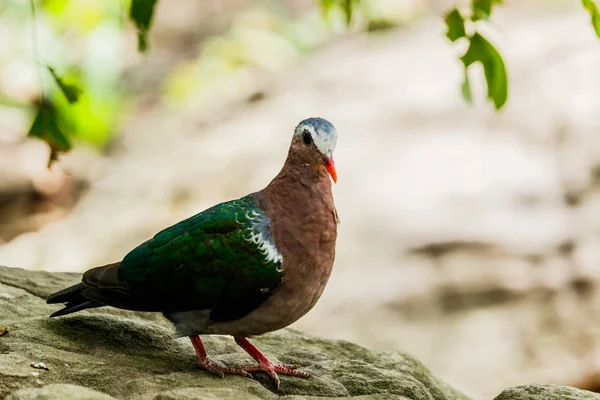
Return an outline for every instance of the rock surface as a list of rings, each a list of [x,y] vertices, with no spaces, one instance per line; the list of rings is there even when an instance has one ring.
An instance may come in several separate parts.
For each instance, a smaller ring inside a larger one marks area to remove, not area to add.
[[[283,376],[280,391],[276,393],[271,381],[261,373],[255,375],[255,380],[237,376],[217,377],[195,367],[195,355],[187,339],[174,339],[169,323],[159,315],[151,313],[138,313],[108,308],[88,311],[57,319],[46,318],[57,306],[45,304],[44,298],[53,291],[78,281],[80,274],[37,272],[0,266],[0,326],[9,327],[8,331],[0,336],[0,397],[9,400],[99,400],[122,399],[175,400],[251,400],[268,399],[297,400],[350,398],[356,400],[469,400],[468,396],[462,394],[431,374],[421,363],[410,356],[399,352],[370,350],[348,342],[323,339],[289,329],[254,339],[261,349],[283,363],[300,363],[313,376],[307,380]],[[516,386],[503,392],[494,400],[551,400],[558,399],[599,400],[600,395],[570,387],[549,385]],[[227,337],[204,336],[204,342],[213,360],[228,365],[250,363],[249,357]]]
[[[52,384],[39,388],[28,388],[22,389],[8,396],[6,400],[115,400],[112,396],[102,393],[80,386],[68,384]]]
[[[0,267],[0,322],[10,330],[0,338],[0,399],[7,395],[10,400],[52,400],[56,399],[105,400],[113,398],[126,399],[184,400],[201,399],[272,399],[279,398],[291,400],[349,397],[359,399],[461,400],[468,398],[432,375],[422,364],[409,356],[395,351],[373,351],[348,342],[321,339],[293,330],[286,330],[255,339],[260,348],[280,362],[302,364],[314,376],[307,380],[283,376],[279,393],[275,393],[271,381],[261,374],[257,374],[254,380],[237,376],[227,376],[223,379],[197,369],[193,350],[186,339],[174,339],[169,324],[158,314],[142,314],[106,308],[55,319],[46,318],[57,307],[45,304],[44,297],[53,291],[79,280],[78,274],[36,272]],[[228,337],[205,337],[206,348],[214,361],[228,365],[252,362]],[[32,367],[42,361],[48,370]]]
[[[600,400],[600,394],[577,389],[571,387],[554,385],[524,385],[508,389],[504,391],[493,400]]]

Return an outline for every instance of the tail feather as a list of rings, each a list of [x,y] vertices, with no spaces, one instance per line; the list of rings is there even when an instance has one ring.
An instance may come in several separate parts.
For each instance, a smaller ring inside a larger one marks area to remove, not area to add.
[[[47,299],[47,304],[63,303],[70,302],[78,298],[84,299],[81,293],[86,287],[83,283],[79,283],[72,286],[68,287],[50,295]]]
[[[85,301],[85,302],[74,304],[67,303],[64,308],[57,311],[51,314],[50,317],[56,317],[73,313],[90,308],[101,307],[104,305],[90,301]]]
[[[102,304],[89,300],[82,295],[82,291],[87,288],[82,282],[61,290],[49,296],[46,302],[49,304],[62,303],[66,303],[64,308],[51,314],[50,317],[55,317],[72,313],[83,310],[84,309],[104,306]]]

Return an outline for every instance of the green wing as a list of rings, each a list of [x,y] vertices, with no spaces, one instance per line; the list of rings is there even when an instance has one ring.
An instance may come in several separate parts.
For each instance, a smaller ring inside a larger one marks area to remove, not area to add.
[[[239,199],[219,204],[160,232],[125,256],[118,270],[119,278],[127,284],[128,291],[152,299],[153,303],[163,304],[161,311],[174,311],[212,309],[211,318],[217,320],[234,319],[250,311],[268,297],[272,291],[280,285],[283,275],[281,267],[282,260],[272,240],[269,228],[271,220],[258,205],[254,194]]]

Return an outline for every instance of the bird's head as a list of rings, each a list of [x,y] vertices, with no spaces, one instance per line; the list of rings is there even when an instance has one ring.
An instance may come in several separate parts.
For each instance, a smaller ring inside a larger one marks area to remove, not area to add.
[[[323,164],[331,176],[334,182],[337,182],[337,175],[333,158],[333,153],[335,149],[337,140],[337,133],[335,127],[328,121],[322,118],[315,117],[306,119],[302,121],[296,126],[292,143],[293,148],[319,163]]]

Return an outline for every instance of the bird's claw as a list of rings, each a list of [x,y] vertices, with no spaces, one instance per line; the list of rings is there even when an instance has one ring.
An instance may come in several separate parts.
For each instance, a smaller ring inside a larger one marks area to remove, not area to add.
[[[250,372],[262,371],[268,374],[272,378],[275,383],[277,390],[279,389],[280,382],[278,374],[293,376],[304,378],[309,378],[310,374],[300,371],[296,370],[301,367],[300,365],[278,364],[272,363],[262,363],[258,365],[240,368],[245,371]]]
[[[205,360],[198,360],[198,366],[203,369],[222,378],[223,378],[225,374],[232,374],[239,375],[250,378],[254,377],[249,373],[260,371],[264,372],[272,378],[275,383],[277,389],[279,389],[280,381],[278,374],[293,376],[304,378],[309,378],[310,374],[298,370],[301,366],[296,364],[292,365],[288,364],[262,363],[258,365],[237,368],[223,367],[216,364],[207,359]]]
[[[231,374],[240,375],[249,378],[253,379],[253,376],[242,368],[236,368],[222,367],[214,363],[207,359],[198,361],[198,366],[203,369],[224,379],[224,374]]]

